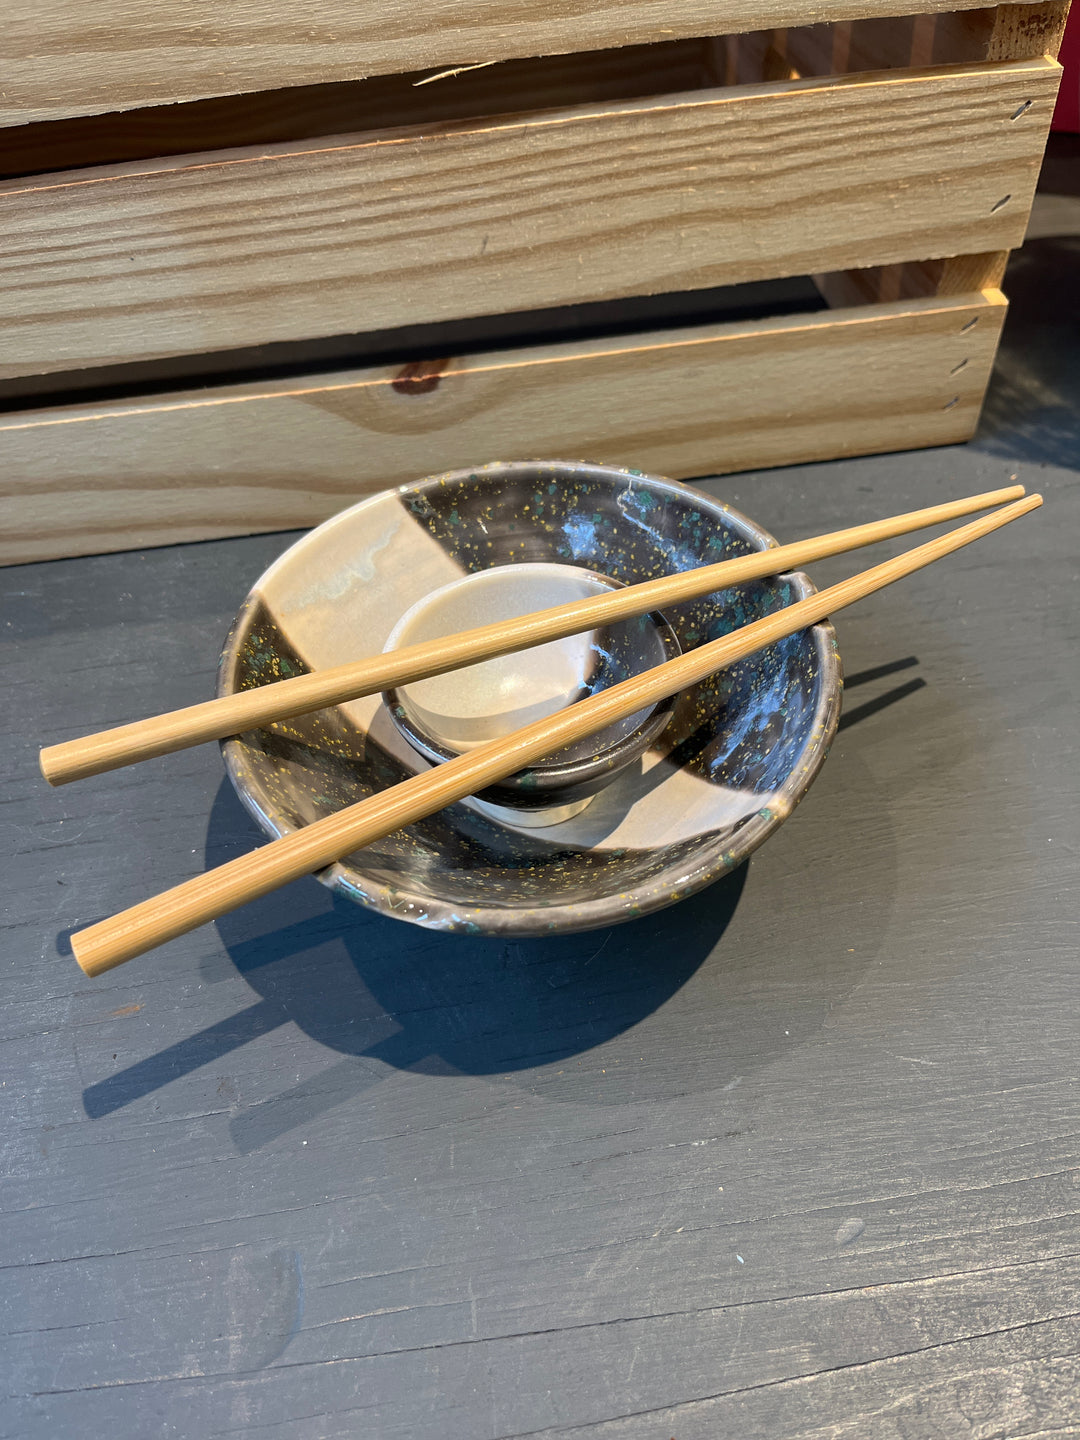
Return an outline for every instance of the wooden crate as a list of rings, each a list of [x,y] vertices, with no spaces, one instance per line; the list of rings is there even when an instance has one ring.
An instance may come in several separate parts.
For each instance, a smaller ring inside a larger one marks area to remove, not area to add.
[[[81,60],[85,12],[59,0],[47,35],[29,0],[18,0],[0,187],[0,488],[5,512],[0,559],[15,561],[312,524],[369,490],[484,459],[563,455],[631,465],[680,477],[966,439],[976,424],[1006,306],[998,288],[1009,249],[1022,241],[1060,74],[1054,55],[1068,5],[1036,3],[882,18],[868,3],[814,6],[815,25],[775,3],[740,12],[702,3],[515,8],[511,25],[478,1],[443,6],[436,29],[402,42],[377,3],[314,6],[334,46],[320,40],[308,6],[279,9],[269,29],[255,0],[231,7],[228,25],[146,48],[156,22],[136,9],[96,18],[93,75]],[[716,307],[716,287],[814,276],[824,309],[746,319],[688,313],[687,299]],[[596,319],[598,303],[665,295],[638,331]],[[559,306],[563,335],[519,341]],[[432,79],[417,64],[454,71]]]

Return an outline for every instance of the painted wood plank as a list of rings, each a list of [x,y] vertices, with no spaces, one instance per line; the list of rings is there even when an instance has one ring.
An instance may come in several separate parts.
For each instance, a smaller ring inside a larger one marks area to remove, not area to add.
[[[532,308],[1008,248],[1022,240],[1061,67],[1042,60],[745,88],[440,128],[432,132],[361,137],[73,174],[0,190],[0,216],[8,241],[0,262],[0,375],[11,376]]]
[[[238,0],[226,8],[206,0],[189,0],[165,22],[150,0],[106,0],[89,11],[76,0],[9,0],[5,15],[5,51],[0,126],[282,87],[357,79],[380,74],[494,62],[519,57],[642,44],[673,39],[881,15],[978,9],[979,0],[818,0],[803,4],[790,0],[563,0],[556,6],[533,0],[508,7],[494,0],[442,0],[407,16],[393,0],[321,0],[316,8],[302,0]]]
[[[719,325],[591,344],[570,344],[352,372],[260,387],[236,386],[132,403],[73,407],[13,416],[0,426],[0,496],[6,514],[0,559],[9,562],[311,525],[365,493],[450,468],[491,460],[559,455],[627,465],[680,478],[875,451],[952,443],[968,438],[976,423],[1006,307],[999,291],[947,299],[930,299],[737,325]]]
[[[56,792],[36,775],[38,742],[212,693],[217,648],[247,587],[288,542],[278,535],[21,568],[6,575],[1,654],[6,711],[3,949],[4,1138],[0,1390],[7,1430],[30,1439],[230,1434],[248,1440],[503,1440],[523,1432],[659,1440],[1070,1435],[1076,1417],[1077,1171],[1078,981],[1075,616],[1060,600],[1079,525],[1073,333],[1060,305],[1074,274],[1064,254],[1058,274],[1039,266],[1041,302],[1018,311],[1007,374],[1023,372],[985,445],[705,482],[785,540],[1019,478],[1048,495],[1044,512],[841,621],[839,641],[849,678],[843,731],[800,812],[753,859],[743,888],[719,886],[658,916],[602,934],[517,944],[435,935],[364,913],[308,881],[91,987],[55,949],[57,930],[120,906],[258,841],[209,748]],[[869,560],[850,556],[814,574],[821,584]],[[1032,342],[1052,318],[1065,351]]]

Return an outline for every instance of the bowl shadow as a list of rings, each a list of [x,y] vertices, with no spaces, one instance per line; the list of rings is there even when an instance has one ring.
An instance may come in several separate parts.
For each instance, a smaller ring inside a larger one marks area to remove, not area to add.
[[[824,1014],[849,991],[868,960],[845,955],[821,974],[810,974],[806,957],[779,955],[752,965],[721,942],[740,902],[748,871],[747,863],[676,906],[609,929],[539,939],[467,936],[426,930],[361,908],[308,878],[218,920],[222,949],[201,962],[204,982],[242,976],[258,997],[245,1009],[84,1089],[85,1113],[99,1119],[291,1022],[341,1058],[310,1079],[234,1114],[229,1127],[238,1150],[250,1152],[378,1084],[388,1067],[420,1074],[511,1077],[521,1089],[560,1099],[588,1098],[606,1103],[659,1100],[693,1089],[726,1089],[818,1030]],[[724,989],[706,1070],[685,1052],[638,1057],[636,1038],[624,1058],[609,1045],[675,999],[711,956],[710,982]],[[226,778],[218,788],[208,827],[204,862],[209,869],[253,848],[264,838]],[[591,1087],[560,1064],[603,1046],[605,1059],[626,1060],[618,1087]],[[918,677],[846,713],[841,727],[856,724],[924,686]],[[802,1007],[786,1011],[782,1033],[764,996],[789,992],[795,970],[807,986]],[[913,655],[849,677],[848,689],[917,666]]]
[[[86,1089],[83,1099],[88,1116],[99,1118],[289,1022],[346,1060],[233,1118],[233,1136],[240,1150],[250,1150],[377,1083],[387,1067],[434,1075],[505,1075],[551,1065],[593,1049],[643,1021],[679,991],[715,948],[735,911],[745,882],[745,865],[679,906],[677,927],[668,911],[590,933],[530,939],[443,934],[393,920],[349,902],[312,879],[301,881],[221,918],[216,925],[226,955],[211,954],[203,960],[203,979],[212,983],[238,971],[259,998],[240,1012]],[[218,790],[208,827],[205,860],[207,870],[253,848],[263,837],[225,779]]]
[[[237,1148],[249,1152],[377,1083],[387,1067],[430,1075],[508,1076],[553,1066],[601,1046],[640,1023],[673,997],[715,949],[736,910],[746,877],[745,865],[679,906],[677,927],[669,910],[603,930],[533,939],[445,934],[406,924],[356,906],[311,880],[219,920],[218,930],[229,960],[258,994],[265,1021],[274,1013],[346,1059],[304,1082],[235,1116],[231,1128]],[[209,829],[206,860],[209,867],[250,846],[257,831],[226,781],[217,796]]]

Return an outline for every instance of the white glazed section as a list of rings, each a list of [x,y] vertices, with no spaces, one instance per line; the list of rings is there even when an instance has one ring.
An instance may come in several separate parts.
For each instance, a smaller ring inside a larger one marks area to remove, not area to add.
[[[560,711],[583,696],[597,664],[594,630],[419,681],[398,690],[399,697],[411,721],[433,741],[460,753]],[[428,642],[460,631],[511,619],[536,611],[595,596],[616,587],[590,571],[557,563],[534,562],[500,566],[465,576],[428,594],[405,612],[386,641],[385,651]]]

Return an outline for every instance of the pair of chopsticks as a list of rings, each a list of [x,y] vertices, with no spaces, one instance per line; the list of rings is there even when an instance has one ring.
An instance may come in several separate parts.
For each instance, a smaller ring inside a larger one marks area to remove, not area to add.
[[[72,935],[72,948],[83,971],[93,977],[466,797],[572,743],[702,681],[706,676],[808,626],[990,533],[1042,505],[1041,497],[1014,486],[695,569],[364,660],[286,680],[41,750],[42,774],[55,785],[408,683],[767,576],[998,505],[1003,508],[523,728],[444,763]]]

